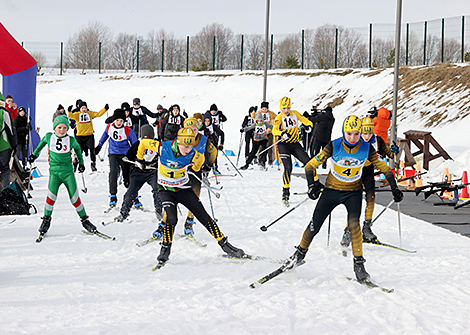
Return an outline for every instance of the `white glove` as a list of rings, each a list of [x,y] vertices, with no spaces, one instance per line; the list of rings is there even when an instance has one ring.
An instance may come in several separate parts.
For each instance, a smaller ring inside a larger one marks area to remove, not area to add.
[[[290,138],[288,134],[287,133],[283,133],[282,138],[284,140],[288,140]]]

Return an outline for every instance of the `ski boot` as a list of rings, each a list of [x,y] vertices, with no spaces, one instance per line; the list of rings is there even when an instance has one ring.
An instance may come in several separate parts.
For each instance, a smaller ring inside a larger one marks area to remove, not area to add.
[[[96,166],[96,162],[93,162],[92,160],[91,164],[91,168],[92,172],[96,172],[97,170]]]
[[[157,228],[152,234],[153,237],[158,239],[163,237],[164,229],[165,225],[161,222],[160,222]]]
[[[160,263],[158,264],[163,264],[167,262],[168,261],[171,250],[171,244],[169,244],[161,243],[162,247],[160,251],[159,257],[158,255],[157,257],[157,261]]]
[[[82,222],[82,226],[88,231],[92,233],[95,233],[97,231],[96,226],[95,226],[87,219],[89,218],[86,214],[86,216],[80,218],[81,222]]]
[[[109,205],[109,207],[113,208],[114,207],[117,205],[117,196],[115,195],[109,195],[110,200]]]
[[[225,236],[224,238],[219,241],[218,242],[218,243],[221,247],[225,253],[226,253],[230,256],[236,258],[242,258],[245,254],[245,252],[241,249],[235,247],[229,243],[227,237]]]
[[[194,235],[193,225],[197,223],[194,220],[194,219],[187,217],[187,218],[184,225],[184,232],[186,235],[190,234]]]
[[[238,169],[240,170],[247,170],[249,166],[250,165],[247,164],[243,165],[243,166]]]
[[[212,170],[213,170],[213,174],[216,175],[220,175],[221,173],[220,172],[217,168],[217,166],[214,166]]]
[[[283,188],[282,200],[283,202],[286,206],[287,207],[289,207],[289,203],[290,189],[288,188]]]
[[[134,205],[135,209],[143,210],[143,204],[140,202],[139,198],[142,196],[137,196],[134,200]]]
[[[351,235],[350,231],[348,227],[347,226],[344,230],[344,233],[342,239],[340,243],[341,246],[345,248],[349,247],[349,246],[351,242]]]
[[[122,223],[129,215],[126,215],[121,213],[116,217],[114,218],[114,222]]]
[[[51,216],[45,215],[41,218],[43,220],[41,225],[39,229],[38,230],[40,234],[41,235],[45,235],[49,229],[50,227],[51,220]]]
[[[377,236],[372,232],[371,228],[372,224],[371,220],[365,220],[363,223],[362,233],[363,237],[363,242],[373,242],[378,241]]]
[[[362,257],[364,256],[355,256],[354,259],[354,270],[356,277],[356,279],[360,282],[362,282],[370,279],[370,275],[366,272],[364,265],[364,264],[366,260]]]
[[[263,171],[267,171],[266,166],[266,164],[262,162],[259,164],[261,170]]]
[[[304,262],[304,259],[308,250],[303,248],[299,246],[296,246],[298,247],[294,247],[297,249],[294,254],[287,259],[284,263],[284,268],[287,270],[293,269]]]
[[[155,213],[157,220],[157,221],[161,221],[163,217],[163,212],[161,208],[157,208],[155,209]]]

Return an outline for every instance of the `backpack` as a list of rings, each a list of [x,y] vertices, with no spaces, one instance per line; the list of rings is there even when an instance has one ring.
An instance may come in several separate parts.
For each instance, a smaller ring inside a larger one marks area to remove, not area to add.
[[[29,204],[27,198],[22,190],[21,186],[19,184],[16,179],[9,185],[4,187],[0,195],[0,215],[31,215],[31,208],[36,215],[37,209],[33,204]]]

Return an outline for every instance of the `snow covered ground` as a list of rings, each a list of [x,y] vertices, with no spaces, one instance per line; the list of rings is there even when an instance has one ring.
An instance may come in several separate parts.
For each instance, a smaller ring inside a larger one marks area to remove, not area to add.
[[[47,162],[44,153],[38,160],[38,166],[45,177],[34,180],[33,202],[39,210],[38,215],[18,217],[15,223],[6,224],[10,217],[0,217],[0,334],[124,334],[147,333],[194,334],[434,334],[466,334],[470,328],[469,313],[470,239],[410,217],[402,216],[402,247],[419,251],[411,254],[371,245],[364,245],[366,268],[375,282],[396,290],[389,294],[350,282],[344,277],[353,275],[351,256],[343,258],[339,244],[346,221],[346,210],[340,206],[332,213],[331,240],[327,248],[327,222],[312,244],[305,265],[254,290],[249,288],[249,284],[275,269],[278,265],[260,261],[232,261],[218,257],[223,251],[199,223],[195,226],[196,237],[208,245],[205,249],[183,238],[175,237],[169,264],[156,273],[151,271],[160,248],[157,242],[140,248],[135,245],[150,236],[158,224],[153,213],[131,211],[130,221],[99,228],[105,233],[117,237],[114,242],[81,233],[81,226],[64,188],[60,190],[49,233],[40,244],[35,243],[47,189]],[[98,76],[45,77],[38,87],[38,124],[41,136],[51,129],[51,116],[58,103],[68,106],[78,98],[86,100],[91,110],[98,110],[107,102],[113,109],[139,95],[143,104],[153,110],[157,104],[179,103],[188,113],[203,112],[215,101],[230,119],[224,128],[227,135],[226,148],[237,152],[239,140],[238,128],[250,105],[260,105],[262,77],[242,74],[226,77],[193,76],[147,78],[143,75],[127,80],[103,80]],[[258,227],[268,224],[288,210],[280,202],[282,184],[280,171],[275,168],[266,172],[251,170],[243,172],[243,177],[220,177],[221,198],[212,200],[215,215],[223,232],[235,246],[242,248],[248,253],[282,259],[291,255],[311,217],[316,202],[308,201],[263,233]],[[293,94],[294,107],[302,111],[310,108],[312,97],[322,90],[317,84],[307,85],[308,79],[298,76],[273,76],[268,85],[272,109],[277,111],[278,97]],[[98,169],[105,173],[85,174],[88,192],[81,197],[91,221],[98,225],[113,218],[118,212],[104,213],[108,203],[107,160],[98,163]],[[399,246],[397,213],[390,209],[373,227],[383,241]],[[434,162],[436,172],[447,166],[455,167],[457,175],[469,164],[469,154],[461,146],[454,150],[455,162]],[[291,192],[304,192],[307,184],[303,178],[293,177]],[[348,111],[346,106],[335,109],[337,118],[335,133],[339,134],[339,124]],[[146,185],[142,191],[144,207],[151,209],[150,188]],[[186,209],[182,207],[176,234],[182,234]],[[96,137],[100,136],[105,124],[98,118],[95,122]],[[220,157],[221,172],[231,173],[226,158]],[[207,189],[203,189],[201,199],[211,214]],[[299,203],[305,196],[292,196],[292,205]],[[392,82],[384,76],[383,91]],[[125,190],[121,185],[118,196],[120,202]],[[444,147],[453,141],[439,138]],[[403,132],[416,125],[403,125]],[[368,84],[364,81],[362,89],[367,93]],[[376,213],[384,207],[377,205]]]

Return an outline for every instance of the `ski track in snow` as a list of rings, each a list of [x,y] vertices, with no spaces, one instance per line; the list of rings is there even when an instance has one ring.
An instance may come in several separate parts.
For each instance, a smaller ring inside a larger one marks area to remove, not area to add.
[[[47,189],[48,167],[44,150],[36,163],[45,177],[34,180],[33,202],[40,212],[32,216],[18,216],[13,224],[0,226],[0,334],[122,334],[162,332],[180,334],[372,334],[466,334],[470,328],[469,313],[470,239],[402,214],[402,247],[419,251],[411,254],[372,245],[364,245],[365,267],[376,283],[396,291],[389,294],[348,281],[345,277],[354,275],[351,255],[343,258],[339,244],[346,221],[346,210],[341,206],[333,210],[330,245],[327,249],[327,220],[309,249],[305,265],[253,290],[247,285],[277,268],[276,264],[258,261],[236,262],[217,258],[223,251],[199,222],[195,226],[196,238],[209,246],[202,248],[180,237],[187,211],[182,206],[169,263],[159,271],[151,272],[161,246],[156,242],[140,248],[134,244],[148,238],[158,225],[154,214],[132,210],[129,222],[112,224],[104,227],[99,223],[111,220],[118,212],[103,213],[108,204],[107,161],[97,163],[98,169],[107,172],[89,175],[89,158],[85,158],[87,170],[85,175],[88,192],[80,195],[92,222],[104,233],[116,237],[115,242],[83,234],[81,224],[64,187],[60,189],[49,232],[40,244],[35,243]],[[291,255],[311,217],[316,202],[309,201],[263,232],[258,227],[268,224],[289,210],[281,203],[282,173],[275,168],[265,172],[255,169],[242,172],[243,177],[220,177],[221,199],[212,198],[215,215],[222,231],[234,245],[251,254],[283,259]],[[111,82],[103,83],[95,78],[67,77],[66,83],[39,85],[39,106],[44,107],[44,100],[56,94],[66,101],[80,97],[89,100],[85,93],[101,91],[104,86],[119,91],[121,83]],[[387,210],[374,226],[374,232],[385,242],[399,246],[397,214],[394,210]],[[226,147],[237,153],[239,135],[226,125]],[[292,177],[291,192],[305,192],[307,187],[305,179]],[[144,207],[152,208],[150,187],[145,184],[141,192]],[[52,110],[40,109],[43,129],[48,129]],[[207,191],[202,189],[201,200],[211,215]],[[102,120],[96,119],[95,142],[101,137]],[[291,195],[291,208],[303,200],[306,195]],[[230,165],[221,155],[218,162],[223,173]],[[202,87],[200,95],[192,98],[199,101],[210,90]],[[118,194],[120,206],[125,189],[121,184]],[[124,94],[131,100],[136,94],[133,88]],[[241,124],[245,111],[232,121]],[[148,89],[137,80],[137,90]],[[376,214],[384,207],[376,205]],[[80,89],[85,79],[88,87]],[[294,172],[301,173],[302,169],[294,167]],[[82,187],[81,178],[77,178],[78,186]],[[277,86],[273,91],[282,92]]]

